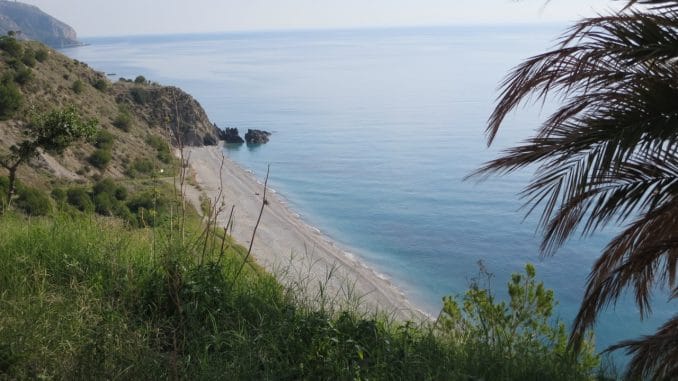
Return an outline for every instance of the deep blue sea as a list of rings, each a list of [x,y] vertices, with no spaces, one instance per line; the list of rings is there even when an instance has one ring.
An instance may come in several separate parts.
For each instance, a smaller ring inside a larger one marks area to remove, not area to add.
[[[488,26],[365,30],[258,32],[193,35],[98,38],[84,39],[89,45],[65,50],[66,54],[106,73],[116,73],[110,78],[143,76],[155,82],[179,86],[195,96],[218,126],[272,130],[271,143],[256,147],[229,147],[225,154],[262,178],[271,163],[271,184],[306,220],[402,288],[408,297],[431,314],[439,313],[441,296],[461,293],[478,270],[479,260],[494,274],[493,285],[498,293],[504,293],[508,276],[529,262],[536,263],[539,278],[556,291],[559,316],[569,323],[576,313],[590,266],[615,229],[582,239],[575,237],[552,258],[539,259],[536,217],[525,218],[518,193],[532,175],[529,170],[480,182],[463,179],[482,163],[498,155],[499,150],[526,138],[553,106],[528,105],[507,120],[495,145],[487,149],[483,133],[503,76],[523,59],[553,46],[564,26]],[[651,331],[673,314],[677,307],[659,294],[654,302],[654,316],[641,324],[635,305],[627,299],[602,315],[596,330],[598,348]]]

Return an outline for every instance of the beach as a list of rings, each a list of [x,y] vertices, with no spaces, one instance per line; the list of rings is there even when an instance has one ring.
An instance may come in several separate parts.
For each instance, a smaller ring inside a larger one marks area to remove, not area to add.
[[[284,202],[270,187],[266,194],[266,204],[252,245],[252,256],[255,262],[277,277],[282,284],[300,293],[299,298],[316,303],[322,299],[328,306],[354,308],[363,312],[380,311],[398,319],[420,321],[430,318],[406,298],[402,291],[384,277],[341,248],[338,244],[307,223]],[[207,197],[223,209],[216,222],[224,228],[228,222],[231,207],[234,207],[232,236],[241,245],[249,247],[262,203],[265,186],[250,173],[225,156],[223,146],[185,147],[184,155],[190,166],[195,185],[186,187],[185,197],[200,210],[200,197]]]

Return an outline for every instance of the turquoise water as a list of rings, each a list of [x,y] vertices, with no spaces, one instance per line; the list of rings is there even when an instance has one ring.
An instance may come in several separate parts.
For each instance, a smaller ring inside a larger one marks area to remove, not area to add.
[[[525,219],[517,193],[529,181],[529,170],[479,183],[462,179],[486,160],[495,157],[500,149],[526,138],[551,107],[527,107],[508,119],[495,147],[487,149],[482,133],[497,93],[496,87],[508,70],[525,58],[551,47],[562,27],[491,27],[240,33],[212,35],[102,38],[86,40],[90,45],[66,50],[66,54],[100,70],[131,79],[140,74],[159,83],[177,85],[195,96],[218,126],[272,130],[271,143],[260,147],[227,147],[226,154],[261,178],[271,163],[271,184],[305,219],[401,287],[408,297],[430,313],[438,314],[441,296],[463,292],[481,261],[495,276],[493,283],[501,293],[510,273],[521,270],[526,262],[536,263],[539,277],[557,293],[559,315],[568,322],[575,316],[589,268],[610,235],[608,231],[586,239],[574,239],[554,257],[539,259],[535,217]],[[658,295],[653,318],[641,324],[634,304],[625,300],[601,316],[596,330],[599,347],[650,332],[676,310]]]

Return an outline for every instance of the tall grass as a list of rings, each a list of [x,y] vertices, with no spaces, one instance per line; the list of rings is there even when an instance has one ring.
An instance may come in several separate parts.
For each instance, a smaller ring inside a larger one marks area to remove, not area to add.
[[[432,326],[397,322],[375,315],[360,315],[346,311],[331,312],[300,305],[273,277],[248,265],[237,278],[246,250],[230,244],[226,253],[221,253],[219,245],[210,245],[204,256],[198,226],[193,224],[184,240],[161,229],[155,232],[158,255],[152,257],[153,235],[150,229],[130,230],[116,219],[88,216],[29,219],[9,213],[0,219],[0,379],[204,379],[333,380],[337,379],[458,380],[571,380],[592,378],[567,359],[540,352],[509,361],[495,348],[460,344],[437,334]]]

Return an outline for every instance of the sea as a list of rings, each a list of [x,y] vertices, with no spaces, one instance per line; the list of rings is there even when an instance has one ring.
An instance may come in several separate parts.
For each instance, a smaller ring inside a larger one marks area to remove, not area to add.
[[[569,324],[577,312],[591,265],[619,227],[612,227],[588,237],[575,236],[552,257],[539,256],[540,232],[537,228],[539,212],[528,216],[519,193],[531,179],[534,168],[485,179],[465,179],[484,162],[498,156],[501,150],[527,139],[558,103],[556,98],[535,104],[527,103],[507,118],[494,145],[488,147],[484,131],[504,76],[524,59],[554,47],[566,25],[500,25],[342,30],[256,31],[209,34],[83,38],[86,45],[63,50],[65,54],[109,75],[110,79],[143,77],[162,84],[178,86],[193,95],[219,127],[237,127],[242,134],[252,128],[273,132],[269,144],[226,146],[225,154],[262,180],[270,164],[270,185],[307,222],[341,245],[349,256],[355,256],[399,287],[411,301],[435,317],[440,312],[442,296],[463,294],[482,268],[491,274],[491,285],[498,298],[506,298],[506,285],[511,273],[522,271],[527,262],[536,265],[538,278],[555,291],[557,316]],[[602,313],[595,328],[597,346],[600,350],[620,340],[651,333],[676,312],[676,303],[670,304],[666,293],[658,290],[653,301],[653,314],[642,322],[631,296],[626,296]],[[614,361],[623,365],[627,358],[617,353]]]

